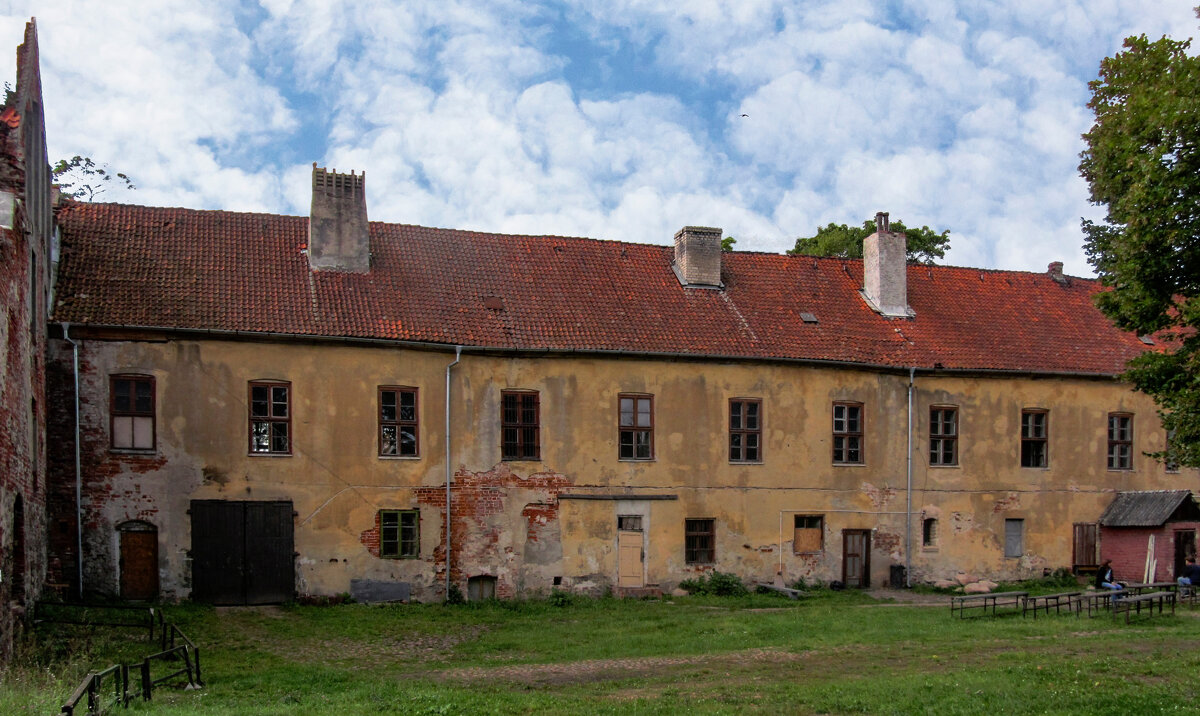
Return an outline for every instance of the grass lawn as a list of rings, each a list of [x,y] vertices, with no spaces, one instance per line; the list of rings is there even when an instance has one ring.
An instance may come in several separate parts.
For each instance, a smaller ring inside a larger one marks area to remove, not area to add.
[[[1139,714],[1167,711],[1197,712],[1200,701],[1200,608],[1125,624],[1105,616],[1091,619],[1072,616],[951,618],[946,597],[935,607],[881,603],[861,593],[825,593],[797,602],[760,594],[739,598],[691,597],[659,601],[577,600],[563,607],[540,601],[457,606],[423,605],[233,608],[167,607],[167,613],[201,648],[205,688],[196,692],[160,688],[150,703],[135,702],[129,714],[240,714],[681,713],[1023,713]],[[87,670],[122,660],[132,662],[149,651],[143,632],[44,626],[22,647],[16,662],[0,675],[0,714],[54,714]]]

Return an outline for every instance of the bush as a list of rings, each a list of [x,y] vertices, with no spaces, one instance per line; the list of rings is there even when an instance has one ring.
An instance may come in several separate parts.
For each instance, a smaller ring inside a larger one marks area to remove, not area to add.
[[[803,578],[799,578],[789,586],[790,588],[805,592],[822,590],[826,588],[826,586],[821,580],[815,580],[809,581]]]
[[[451,583],[447,596],[445,600],[445,604],[456,605],[466,604],[466,600],[461,590],[457,584]]]
[[[548,602],[551,606],[560,607],[568,607],[574,605],[575,599],[573,595],[565,591],[557,589],[553,589],[549,595]]]
[[[694,595],[733,596],[743,596],[750,593],[741,580],[736,575],[714,571],[706,575],[693,579],[684,580],[678,584],[680,588]]]

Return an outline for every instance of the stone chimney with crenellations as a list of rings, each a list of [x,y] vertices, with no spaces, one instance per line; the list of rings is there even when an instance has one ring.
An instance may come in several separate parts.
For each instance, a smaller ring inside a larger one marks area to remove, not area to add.
[[[342,174],[319,167],[314,161],[312,179],[312,200],[310,216],[308,255],[311,269],[320,270],[366,273],[370,270],[370,248],[365,193],[365,174]]]
[[[888,212],[877,212],[876,217],[876,231],[863,241],[863,297],[874,310],[887,317],[908,317],[913,314],[907,303],[907,265],[906,234],[894,233],[890,230],[889,216]]]

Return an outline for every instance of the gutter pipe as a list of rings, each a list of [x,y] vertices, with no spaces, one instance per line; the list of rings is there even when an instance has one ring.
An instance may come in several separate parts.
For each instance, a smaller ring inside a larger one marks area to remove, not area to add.
[[[80,429],[80,391],[79,368],[79,343],[69,337],[69,323],[61,323],[64,339],[72,345],[73,351],[74,405],[74,450],[75,472],[76,544],[77,582],[77,597],[82,603],[83,595],[82,538],[81,462]]]
[[[905,559],[905,586],[911,588],[912,508],[913,466],[913,398],[915,374],[915,367],[910,368],[907,396],[907,455],[906,508]]]
[[[446,366],[445,377],[445,508],[444,522],[446,543],[445,548],[445,581],[446,599],[450,597],[451,579],[451,545],[452,541],[451,508],[451,487],[453,471],[451,459],[451,369],[460,362],[462,346],[455,346],[455,360]]]

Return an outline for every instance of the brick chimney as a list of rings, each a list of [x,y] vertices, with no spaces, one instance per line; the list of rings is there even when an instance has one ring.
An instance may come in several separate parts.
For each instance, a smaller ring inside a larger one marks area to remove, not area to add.
[[[863,241],[863,284],[862,295],[873,309],[887,317],[907,317],[912,315],[907,303],[906,270],[907,262],[905,234],[891,232],[888,212],[877,212],[875,221],[877,230]]]
[[[721,243],[722,229],[718,228],[687,226],[675,233],[675,258],[672,267],[681,284],[686,287],[721,288]]]
[[[312,198],[309,228],[309,261],[311,269],[364,273],[370,270],[368,226],[365,196],[365,174],[342,174],[319,167],[314,161],[312,179]]]
[[[1063,262],[1059,261],[1049,263],[1047,273],[1052,280],[1061,285],[1065,286],[1070,285],[1069,278],[1064,275],[1063,270]]]

